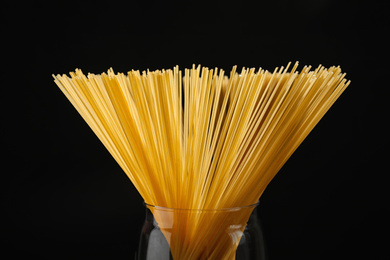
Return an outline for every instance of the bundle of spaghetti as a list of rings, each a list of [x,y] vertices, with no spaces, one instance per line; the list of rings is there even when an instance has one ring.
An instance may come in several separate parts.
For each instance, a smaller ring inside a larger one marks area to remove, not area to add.
[[[198,214],[181,213],[174,226],[162,231],[170,244],[173,259],[234,259],[234,249],[228,239],[217,232],[230,224],[230,218],[225,214],[211,214],[208,210],[222,209],[255,204],[271,180],[350,83],[338,67],[326,68],[320,65],[314,71],[307,65],[298,73],[296,62],[289,71],[290,64],[270,72],[261,68],[257,70],[244,68],[238,73],[235,65],[228,77],[223,70],[197,66],[181,71],[177,65],[174,69],[138,72],[133,70],[126,73],[116,73],[111,69],[99,75],[89,73],[86,77],[79,68],[67,75],[53,75],[55,82],[126,173],[147,204],[163,207],[185,209],[198,209]],[[163,227],[168,216],[154,211],[155,219]],[[240,220],[244,229],[250,211],[234,217]]]

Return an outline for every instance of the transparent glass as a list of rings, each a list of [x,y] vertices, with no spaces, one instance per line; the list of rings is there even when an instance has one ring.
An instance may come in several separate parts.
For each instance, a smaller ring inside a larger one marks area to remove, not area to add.
[[[262,260],[267,259],[266,251],[263,233],[257,213],[259,203],[247,206],[215,210],[199,210],[177,209],[168,208],[145,204],[146,208],[146,218],[141,233],[138,252],[136,254],[136,259],[141,260],[166,260],[170,259],[177,260],[212,259],[243,260]]]

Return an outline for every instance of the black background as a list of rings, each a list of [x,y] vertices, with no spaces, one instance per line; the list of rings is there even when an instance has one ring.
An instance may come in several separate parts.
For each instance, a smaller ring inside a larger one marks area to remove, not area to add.
[[[117,164],[53,82],[51,74],[63,74],[80,67],[84,72],[101,73],[111,67],[118,71],[171,68],[177,64],[182,68],[197,64],[230,70],[233,65],[270,69],[298,60],[301,65],[340,65],[352,82],[350,86],[277,175],[261,198],[260,217],[263,223],[270,259],[352,259],[358,257],[376,259],[388,257],[388,174],[389,119],[388,98],[388,62],[389,6],[386,1],[338,1],[334,0],[268,1],[144,1],[137,2],[91,1],[46,2],[42,1],[9,1],[1,0],[2,69],[1,74],[1,141],[2,152],[1,195],[3,203],[1,214],[6,219],[0,222],[3,245],[11,255],[2,259],[18,259],[36,256],[40,259],[133,259],[144,217],[143,200]]]

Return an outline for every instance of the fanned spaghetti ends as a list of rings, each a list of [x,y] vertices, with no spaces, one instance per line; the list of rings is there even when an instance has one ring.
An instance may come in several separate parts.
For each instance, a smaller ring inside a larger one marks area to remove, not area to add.
[[[243,69],[238,73],[235,66],[228,76],[223,70],[197,66],[181,71],[177,65],[174,69],[138,72],[133,70],[126,74],[116,73],[111,69],[106,73],[85,75],[78,69],[69,76],[53,75],[55,82],[123,169],[147,204],[163,207],[204,211],[250,205],[256,203],[274,176],[350,83],[338,67],[325,68],[321,66],[313,70],[307,65],[299,73],[296,62],[292,69],[281,67],[271,72],[261,69]],[[182,213],[180,219],[169,231],[162,229],[169,244],[174,259],[234,259],[234,250],[224,244],[224,238],[217,230],[229,220],[223,213],[209,214],[199,214],[195,216]],[[160,224],[172,217],[156,212],[155,217]],[[218,240],[218,246],[205,254],[204,247]],[[244,226],[251,212],[236,217]]]

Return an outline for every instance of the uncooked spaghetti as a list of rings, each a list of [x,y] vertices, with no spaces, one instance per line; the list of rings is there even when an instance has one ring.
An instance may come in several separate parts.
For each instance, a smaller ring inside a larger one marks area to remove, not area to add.
[[[273,72],[243,68],[239,74],[234,66],[228,77],[222,69],[210,69],[199,66],[181,71],[177,65],[174,69],[138,72],[133,70],[126,73],[116,73],[111,69],[106,73],[85,75],[78,69],[69,76],[53,75],[55,82],[123,169],[143,198],[146,203],[163,207],[187,209],[219,209],[250,205],[256,203],[274,176],[349,84],[339,66],[326,69],[322,65],[312,71],[310,66],[306,66],[298,73],[296,64],[291,68],[276,68]],[[215,223],[223,223],[227,216],[202,217],[184,216],[186,225],[192,227],[184,233],[182,225],[169,240],[173,259],[197,259],[204,254],[203,245],[213,239],[221,244],[209,255],[219,259],[231,258],[235,251],[227,254]],[[207,230],[202,237],[198,237],[200,228]],[[243,223],[247,216],[241,216]],[[185,244],[180,241],[192,241]]]

